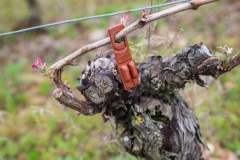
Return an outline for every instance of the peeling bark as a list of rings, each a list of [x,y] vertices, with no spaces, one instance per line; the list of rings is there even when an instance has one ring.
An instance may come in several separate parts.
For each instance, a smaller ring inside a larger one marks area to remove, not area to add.
[[[208,75],[216,78],[239,64],[239,54],[229,60],[226,67],[223,67],[223,62],[216,57],[207,47],[201,44],[195,44],[184,48],[170,57],[163,58],[159,55],[155,55],[148,59],[136,64],[139,72],[139,77],[141,84],[127,91],[124,90],[118,70],[114,55],[112,50],[108,51],[106,57],[97,56],[89,60],[88,64],[83,71],[80,79],[80,85],[76,88],[86,97],[86,102],[80,100],[68,93],[60,94],[55,94],[55,99],[75,110],[74,106],[79,106],[75,109],[86,115],[91,115],[101,112],[104,117],[115,117],[117,137],[126,150],[128,152],[134,155],[148,159],[170,159],[178,160],[181,159],[187,160],[198,159],[204,159],[201,155],[202,149],[207,147],[203,140],[197,120],[194,114],[182,97],[179,95],[178,90],[184,88],[187,82],[194,82],[204,88],[204,81],[198,76],[203,75]],[[59,88],[66,88],[58,91],[70,92],[61,82],[61,69],[54,77],[55,82]]]
[[[215,56],[202,44],[196,44],[191,46],[184,48],[171,57],[164,58],[159,55],[153,56],[149,59],[142,62],[137,65],[139,72],[139,76],[141,84],[135,87],[130,91],[124,91],[120,77],[118,73],[114,55],[111,50],[108,53],[107,57],[96,57],[89,61],[83,72],[83,76],[80,80],[81,84],[78,88],[86,98],[88,103],[96,105],[102,108],[103,115],[114,117],[116,121],[119,138],[126,150],[132,154],[138,156],[148,159],[201,159],[201,145],[205,147],[197,121],[195,116],[182,97],[178,94],[178,90],[184,88],[185,84],[190,81],[195,82],[200,86],[204,86],[204,82],[199,77],[199,70],[195,70],[208,59]],[[216,64],[221,65],[221,60]]]

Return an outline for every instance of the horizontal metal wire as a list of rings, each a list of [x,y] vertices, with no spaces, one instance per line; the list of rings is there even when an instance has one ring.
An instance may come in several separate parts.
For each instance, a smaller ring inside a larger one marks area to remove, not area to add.
[[[158,5],[144,7],[130,10],[125,11],[121,11],[112,13],[99,15],[86,17],[73,19],[63,21],[52,23],[41,25],[33,27],[23,29],[9,32],[3,33],[0,34],[0,37],[3,36],[14,34],[15,34],[32,30],[41,29],[39,28],[44,28],[57,25],[68,23],[76,22],[85,20],[96,19],[106,17],[122,14],[127,13],[139,11],[144,10],[148,10],[154,8],[158,8],[163,7],[180,3],[192,1],[193,0],[179,0],[177,1],[171,2]]]

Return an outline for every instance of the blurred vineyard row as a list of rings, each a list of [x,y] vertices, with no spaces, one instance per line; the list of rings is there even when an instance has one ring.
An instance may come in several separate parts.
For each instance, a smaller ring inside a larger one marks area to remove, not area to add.
[[[82,46],[107,37],[107,28],[119,22],[120,16],[78,22],[10,36],[0,37],[0,121],[0,160],[7,160],[14,159],[18,160],[47,159],[65,160],[106,159],[114,160],[127,159],[137,159],[125,153],[119,148],[116,140],[112,140],[112,130],[110,122],[104,123],[100,114],[90,117],[76,116],[75,112],[62,106],[53,98],[52,93],[54,86],[53,82],[36,71],[32,70],[31,65],[35,58],[40,57],[49,66]],[[218,50],[215,48],[226,44],[234,49],[233,54],[240,53],[240,19],[239,15],[240,9],[240,2],[236,0],[221,1],[201,7],[197,10],[187,11],[162,19],[130,34],[129,39],[134,59],[138,61],[143,60],[149,54],[155,53],[167,56],[190,44],[202,42],[214,52]],[[185,90],[181,91],[196,114],[201,125],[201,129],[210,147],[211,151],[204,153],[210,160],[237,159],[240,155],[240,111],[239,107],[240,93],[240,67],[237,67],[217,80],[210,78],[204,77],[208,89],[192,84],[188,84]],[[131,9],[150,5],[151,1],[136,1],[132,2],[119,0],[67,1],[59,0],[53,1],[39,0],[38,4],[42,24],[64,20]],[[1,0],[0,21],[0,33],[9,31],[19,26],[21,21],[30,17],[30,11],[25,1],[18,2],[11,0]],[[78,84],[76,78],[81,76],[81,70],[89,59],[95,54],[101,54],[111,47],[107,45],[76,60],[80,65],[76,67],[66,67],[62,80],[68,80],[73,89]],[[132,23],[140,17],[139,12],[129,13]],[[151,48],[147,47],[148,33],[149,27],[151,31]],[[152,0],[153,4],[169,2],[165,0]],[[75,89],[73,93],[83,98]],[[156,12],[158,8],[151,11]]]

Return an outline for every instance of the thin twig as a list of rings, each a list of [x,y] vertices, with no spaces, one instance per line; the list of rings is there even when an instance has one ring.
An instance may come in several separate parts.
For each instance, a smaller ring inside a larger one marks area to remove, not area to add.
[[[147,52],[147,56],[151,48],[150,45],[151,29],[151,23],[149,23],[148,30],[148,39]],[[150,9],[149,14],[150,16],[152,13],[152,9]],[[152,0],[151,0],[151,4],[150,4],[152,7]]]
[[[138,20],[133,23],[118,33],[115,37],[116,41],[117,40],[123,37],[137,29],[141,28],[142,27],[146,24],[164,17],[180,12],[191,9],[197,9],[199,6],[214,2],[220,0],[194,0],[193,2],[180,5],[165,10],[148,16],[146,16],[146,20],[147,21],[143,22],[140,20]],[[91,44],[86,45],[81,48],[73,53],[62,59],[51,66],[50,69],[53,72],[62,68],[67,65],[71,65],[75,59],[84,54],[88,53],[88,52],[105,45],[110,44],[110,39],[109,37]]]
[[[174,42],[177,37],[178,34],[180,30],[180,29],[179,27],[173,38],[170,42],[170,43],[166,49],[164,50],[163,54],[172,46]]]
[[[174,18],[172,18],[169,26],[170,26],[166,35],[166,37],[170,37],[169,35],[172,27],[173,25],[173,21],[174,23],[175,16],[172,17]],[[165,49],[162,54],[165,54],[170,47],[171,47],[172,43],[176,36],[176,33],[173,40],[169,40],[172,41],[170,43]],[[171,38],[169,38],[169,39],[170,39]],[[167,42],[168,42],[168,41],[167,40]],[[167,45],[167,44],[166,43],[166,45]]]

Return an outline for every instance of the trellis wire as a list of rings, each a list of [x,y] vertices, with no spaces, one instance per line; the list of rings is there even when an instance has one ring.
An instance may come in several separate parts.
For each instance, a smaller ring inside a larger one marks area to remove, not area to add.
[[[139,8],[125,11],[121,11],[112,13],[99,15],[86,17],[73,19],[63,21],[52,23],[41,25],[33,27],[23,29],[15,31],[14,31],[3,33],[0,34],[0,37],[3,36],[14,34],[15,34],[32,30],[41,29],[39,28],[44,28],[57,25],[68,23],[80,21],[86,20],[95,19],[106,17],[113,16],[126,13],[134,12],[138,11],[151,9],[154,8],[163,7],[180,3],[192,1],[190,0],[179,0],[177,1],[171,2],[158,5],[151,6]]]

